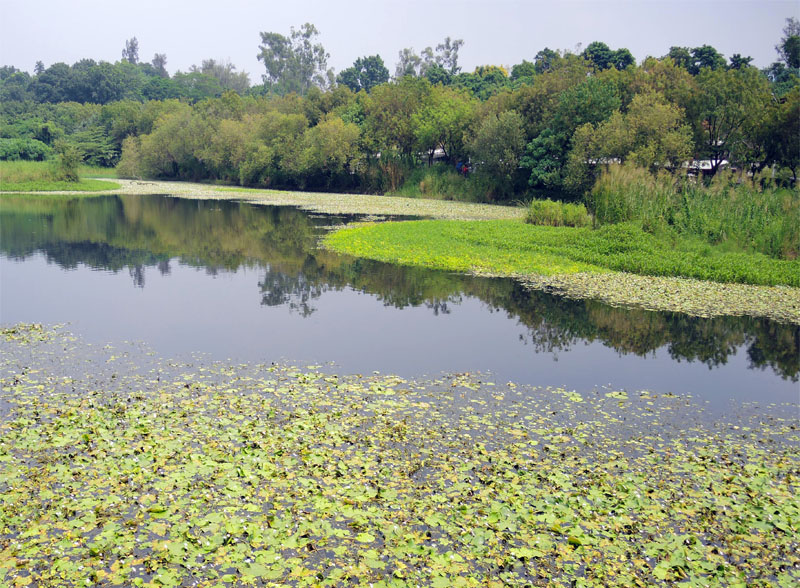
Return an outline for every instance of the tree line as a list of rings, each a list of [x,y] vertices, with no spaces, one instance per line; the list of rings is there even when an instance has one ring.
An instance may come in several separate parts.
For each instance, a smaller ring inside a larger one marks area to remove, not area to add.
[[[33,76],[9,66],[0,69],[0,158],[43,159],[65,142],[78,147],[87,163],[114,166],[128,176],[221,181],[250,186],[373,192],[397,191],[503,201],[546,190],[577,198],[587,191],[605,165],[629,162],[652,171],[682,171],[686,161],[704,160],[711,175],[728,164],[754,173],[773,167],[793,182],[800,160],[800,22],[790,18],[776,47],[779,59],[763,71],[752,66],[750,58],[735,54],[728,61],[712,47],[672,47],[667,55],[636,63],[629,51],[593,41],[580,54],[546,49],[509,69],[491,64],[463,73],[457,59],[463,40],[449,38],[418,53],[410,48],[401,50],[393,77],[379,55],[361,57],[337,75],[327,66],[328,55],[310,23],[288,33],[262,33],[258,56],[266,68],[260,86],[230,64],[208,59],[186,73],[167,74],[165,55],[156,54],[151,62],[140,62],[136,37],[127,41],[117,64],[84,59],[72,65],[38,63]]]

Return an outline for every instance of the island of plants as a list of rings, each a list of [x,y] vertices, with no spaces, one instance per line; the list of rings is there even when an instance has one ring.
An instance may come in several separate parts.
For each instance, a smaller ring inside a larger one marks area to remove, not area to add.
[[[534,287],[550,289],[569,296],[599,298],[615,304],[635,304],[655,309],[674,310],[700,315],[749,314],[800,323],[800,199],[797,190],[761,189],[752,182],[739,183],[734,177],[720,178],[708,188],[697,182],[677,187],[671,176],[656,177],[636,168],[613,166],[599,180],[588,197],[595,216],[591,217],[583,205],[532,201],[526,220],[460,221],[431,220],[369,224],[346,228],[325,237],[324,245],[334,251],[387,262],[496,276],[514,276]]]

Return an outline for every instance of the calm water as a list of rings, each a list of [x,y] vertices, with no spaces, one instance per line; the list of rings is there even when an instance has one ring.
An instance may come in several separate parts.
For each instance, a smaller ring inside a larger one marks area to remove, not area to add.
[[[328,369],[351,373],[378,371],[412,377],[450,372],[485,371],[487,379],[566,387],[582,391],[605,387],[689,394],[720,405],[732,398],[763,403],[800,401],[800,328],[766,320],[743,318],[699,319],[677,314],[618,309],[592,301],[571,301],[524,289],[510,280],[490,280],[361,261],[317,249],[317,239],[329,227],[352,219],[309,214],[288,207],[258,207],[237,203],[182,200],[156,195],[69,199],[3,197],[0,201],[0,321],[5,324],[20,322],[69,323],[71,330],[97,342],[144,341],[164,355],[208,354],[211,358],[262,362],[287,361],[328,365]]]

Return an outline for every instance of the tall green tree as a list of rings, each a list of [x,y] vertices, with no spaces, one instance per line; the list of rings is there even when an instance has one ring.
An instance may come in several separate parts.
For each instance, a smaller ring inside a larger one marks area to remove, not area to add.
[[[453,162],[457,159],[465,156],[464,147],[465,136],[477,109],[478,101],[465,91],[439,85],[433,86],[421,109],[413,115],[414,130],[420,149],[429,154],[429,163],[431,163],[435,149],[442,149],[447,160]]]
[[[347,86],[354,92],[362,90],[369,92],[376,86],[388,82],[389,78],[389,73],[382,59],[379,55],[360,57],[354,62],[352,67],[342,70],[337,77],[337,83]]]
[[[552,69],[562,56],[557,52],[546,47],[539,51],[534,58],[536,73],[543,73]]]
[[[744,130],[769,104],[772,99],[767,80],[760,71],[752,67],[731,70],[703,68],[697,77],[697,89],[690,103],[689,116],[694,128],[695,143],[697,151],[701,158],[710,160],[712,174],[716,173],[723,161],[730,159],[732,153],[736,153],[739,148],[739,142],[744,141]]]
[[[125,41],[125,46],[122,51],[122,58],[132,64],[137,64],[139,60],[139,54],[138,56],[139,47],[137,38],[135,36],[130,39]]]
[[[419,56],[412,48],[406,48],[400,51],[394,77],[398,80],[406,76],[425,76],[429,69],[437,66],[452,77],[460,72],[458,61],[458,52],[464,42],[460,39],[452,40],[448,35],[443,42],[437,45],[435,49],[427,46]]]
[[[407,158],[414,154],[417,143],[414,121],[415,116],[423,107],[431,91],[431,84],[423,78],[405,77],[396,82],[375,87],[364,103],[366,138],[375,153],[380,152],[384,158],[396,155]]]
[[[619,70],[623,70],[636,62],[629,50],[625,48],[613,51],[604,43],[596,41],[588,45],[582,54],[585,59],[590,62],[597,71],[601,71],[612,68]]]
[[[239,94],[243,94],[247,92],[250,86],[249,75],[245,72],[236,72],[236,66],[229,62],[218,62],[213,59],[202,60],[200,68],[194,65],[190,68],[190,72],[197,73],[201,73],[212,77],[216,79],[223,90],[233,90]]]
[[[708,68],[713,70],[726,68],[726,62],[723,55],[718,52],[715,48],[709,45],[704,45],[690,49],[686,47],[671,47],[669,52],[666,57],[670,57],[676,64],[684,68],[692,75],[698,75],[703,68]]]
[[[155,53],[151,63],[158,76],[164,78],[168,78],[169,75],[166,69],[167,58],[165,54]]]
[[[597,124],[605,120],[620,107],[621,103],[613,84],[595,77],[590,77],[581,83],[562,92],[558,98],[558,107],[550,124],[536,137],[526,145],[524,156],[521,160],[521,166],[530,170],[529,183],[532,187],[562,188],[564,169],[571,146],[571,140],[577,128],[587,123]]]
[[[468,145],[472,161],[477,168],[476,173],[490,180],[487,196],[491,199],[504,199],[509,197],[512,192],[514,179],[525,145],[524,122],[521,116],[513,110],[496,115],[490,115],[479,121]]]
[[[321,43],[315,42],[319,32],[313,24],[305,23],[299,29],[291,28],[289,37],[273,32],[260,32],[261,40],[260,51],[257,57],[264,63],[266,72],[263,78],[268,89],[280,95],[284,95],[293,92],[303,96],[313,85],[322,88],[329,86],[333,71],[327,69],[328,54]]]
[[[677,169],[681,163],[690,157],[693,147],[691,127],[686,123],[682,109],[670,103],[659,93],[636,94],[626,112],[616,111],[606,120],[598,124],[588,123],[577,128],[572,138],[572,144],[565,172],[565,188],[578,195],[588,190],[595,179],[593,173],[599,166],[633,161],[637,166],[655,171],[659,169]]]
[[[781,59],[787,67],[796,69],[800,68],[800,21],[793,17],[786,18],[786,25],[783,30],[783,37],[779,43],[775,48]]]

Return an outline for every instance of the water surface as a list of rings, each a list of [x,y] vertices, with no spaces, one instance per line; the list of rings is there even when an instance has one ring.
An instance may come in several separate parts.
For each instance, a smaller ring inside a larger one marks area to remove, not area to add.
[[[291,361],[306,364],[328,364],[327,369],[350,373],[390,372],[410,378],[447,372],[484,372],[487,379],[591,391],[602,387],[693,395],[718,406],[732,399],[765,403],[798,402],[800,328],[764,319],[737,317],[702,319],[679,314],[615,308],[595,301],[573,301],[526,289],[511,280],[478,278],[358,260],[318,249],[319,236],[334,226],[354,219],[306,213],[290,207],[267,207],[231,202],[186,200],[154,195],[88,198],[6,197],[0,198],[0,320],[5,324],[19,322],[68,323],[72,330],[96,342],[145,341],[161,354],[178,355],[200,352],[212,358],[262,362]]]

